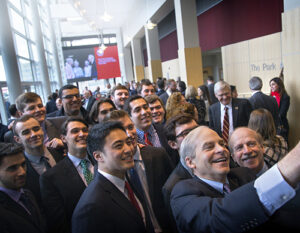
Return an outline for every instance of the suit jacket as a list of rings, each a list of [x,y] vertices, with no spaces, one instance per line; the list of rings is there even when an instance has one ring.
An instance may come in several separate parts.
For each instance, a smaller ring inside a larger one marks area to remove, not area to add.
[[[252,229],[267,221],[269,217],[259,199],[252,182],[247,183],[255,178],[248,168],[236,168],[231,170],[227,177],[230,185],[230,189],[234,191],[225,196],[221,193],[197,177],[179,182],[174,188],[171,195],[171,207],[180,233],[181,232],[240,232]]]
[[[176,222],[175,221],[173,217],[171,208],[170,203],[170,198],[173,188],[179,181],[192,178],[191,174],[185,169],[181,163],[182,162],[178,162],[178,163],[175,169],[174,169],[162,188],[162,192],[164,200],[165,205],[168,210],[168,220],[170,227],[171,225],[172,231],[173,233],[177,232]]]
[[[44,209],[45,213],[47,219],[49,232],[64,233],[71,232],[71,220],[73,212],[86,186],[74,165],[68,156],[63,159],[56,166],[50,169],[40,176],[40,184],[41,196]]]
[[[42,218],[37,204],[32,194],[29,190],[24,190],[33,205],[38,216],[35,220],[23,207],[12,199],[4,192],[0,191],[0,232],[5,233],[44,233],[44,226]]]
[[[116,233],[125,233],[123,232],[138,233],[149,232],[146,229],[141,216],[131,203],[119,189],[101,174],[97,172],[94,179],[83,193],[75,209],[72,218],[72,233],[80,233],[87,232],[91,233],[95,232]],[[143,200],[140,196],[139,199],[143,205]],[[144,210],[147,210],[144,205]]]
[[[149,194],[151,201],[152,207],[155,215],[164,233],[165,232],[170,232],[170,228],[168,224],[168,214],[167,209],[164,203],[162,194],[161,190],[165,182],[174,168],[173,164],[165,150],[162,148],[157,148],[149,146],[144,146],[140,148],[140,150],[142,159],[145,167],[145,171],[149,190]],[[131,181],[134,186],[136,185],[132,179]]]
[[[46,113],[48,114],[57,110],[58,110],[56,105],[56,101],[52,99],[46,103]]]
[[[288,94],[283,94],[280,100],[279,115],[280,124],[281,124],[286,128],[288,129],[289,127],[287,117],[287,113],[289,109],[290,103],[290,96],[286,95]]]
[[[278,125],[278,121],[279,111],[278,105],[275,99],[275,98],[272,97],[265,94],[260,91],[261,92],[257,92],[249,98],[249,101],[253,109],[253,110],[261,108],[264,108],[268,110],[272,115],[276,126]]]
[[[167,101],[169,97],[168,93],[166,92],[165,92],[160,95],[159,96],[160,100],[161,99],[165,106],[166,106]]]
[[[26,174],[26,181],[25,188],[29,189],[33,194],[39,206],[43,213],[42,207],[42,203],[40,189],[39,179],[40,175],[38,173],[31,164],[31,163],[27,158],[25,155],[25,160],[27,169]],[[50,149],[48,149],[51,154],[56,162],[56,163],[63,159],[63,155],[58,153],[51,153]]]
[[[210,97],[212,104],[217,103],[218,101],[218,100],[215,95],[214,90],[215,83],[211,83],[213,84],[209,84],[207,85]]]
[[[93,96],[90,96],[88,102],[88,104],[86,110],[87,112],[91,112],[90,111],[93,105],[96,100]]]
[[[156,131],[159,138],[160,143],[161,145],[166,151],[170,157],[171,161],[172,161],[174,166],[176,166],[179,161],[179,155],[178,151],[171,148],[168,143],[167,138],[166,138],[164,129],[162,124],[157,123],[153,125]]]
[[[58,110],[52,113],[48,114],[47,113],[47,118],[50,117],[54,117],[65,116],[65,112],[62,106],[61,110]],[[82,107],[81,106],[80,111],[82,115],[83,119],[87,120],[88,118],[88,112]]]
[[[252,109],[250,102],[246,99],[232,98],[232,104],[233,124],[233,129],[243,126],[247,126],[250,116]],[[210,106],[209,111],[209,127],[214,130],[221,136],[222,136],[221,122],[221,109],[220,102],[219,102]]]

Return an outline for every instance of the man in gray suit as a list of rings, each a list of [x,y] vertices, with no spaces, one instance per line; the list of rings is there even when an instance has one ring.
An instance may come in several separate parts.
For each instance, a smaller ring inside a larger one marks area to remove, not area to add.
[[[272,97],[265,94],[261,91],[263,85],[262,81],[259,77],[255,76],[249,80],[249,87],[252,91],[252,95],[249,99],[250,104],[251,103],[253,110],[260,108],[263,108],[268,110],[272,114],[274,121],[276,127],[278,124],[279,110],[278,105],[275,99],[275,98]]]

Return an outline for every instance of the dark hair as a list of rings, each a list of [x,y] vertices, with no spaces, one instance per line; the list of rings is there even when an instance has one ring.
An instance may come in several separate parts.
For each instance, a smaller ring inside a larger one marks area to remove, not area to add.
[[[18,96],[15,102],[16,102],[16,106],[17,108],[20,112],[24,112],[24,110],[26,106],[26,104],[35,102],[38,99],[42,100],[41,99],[41,98],[38,94],[31,92],[27,92],[25,93],[24,93]]]
[[[153,87],[153,85],[149,79],[144,79],[140,81],[140,84],[137,89],[138,94],[142,94],[141,93],[143,86],[147,86],[152,85]]]
[[[12,143],[8,143],[0,142],[0,166],[2,162],[2,160],[5,158],[3,157],[15,155],[19,153],[23,153],[24,149],[22,145],[20,144]]]
[[[33,116],[26,114],[22,115],[19,119],[18,117],[15,121],[14,119],[13,128],[12,126],[14,135],[18,135],[18,133],[16,131],[16,127],[17,123],[21,122],[25,122],[32,118],[33,119],[37,121],[38,122]]]
[[[115,110],[111,112],[106,115],[103,122],[110,121],[119,121],[119,119],[124,117],[126,116],[130,118],[129,114],[125,111],[123,110]]]
[[[164,129],[167,140],[175,141],[176,139],[176,135],[175,131],[176,127],[181,125],[186,124],[194,120],[196,122],[194,118],[189,114],[183,113],[172,117],[167,121],[164,127]]]
[[[126,86],[122,85],[116,85],[111,91],[111,96],[114,96],[116,90],[127,90],[128,94],[129,92],[129,91]]]
[[[179,81],[178,84],[179,87],[181,92],[184,92],[186,90],[186,86],[185,82],[181,81]]]
[[[125,102],[123,109],[124,110],[131,116],[131,112],[132,110],[130,104],[131,102],[138,99],[142,99],[145,100],[146,104],[147,102],[142,96],[136,95],[132,95],[134,96],[130,96]]]
[[[123,130],[126,134],[126,132],[124,128],[120,122],[114,121],[109,121],[101,124],[97,124],[92,127],[87,138],[87,148],[90,155],[92,155],[94,151],[99,151],[103,152],[104,147],[105,143],[105,138],[114,130],[118,129]]]
[[[53,94],[52,92],[52,99],[55,101],[57,99],[58,95],[55,91]]]
[[[209,76],[208,75],[207,80],[211,81],[215,81],[214,80],[213,76]]]
[[[61,133],[62,135],[66,135],[68,130],[67,129],[69,123],[72,122],[80,122],[84,124],[85,126],[89,127],[88,123],[82,118],[80,117],[68,117],[64,122],[62,125],[61,129]]]
[[[230,85],[231,93],[235,91],[236,90],[236,86],[232,85]]]
[[[158,79],[157,81],[157,85],[159,89],[164,89],[165,85],[165,83],[163,79]]]
[[[279,88],[279,93],[281,97],[283,94],[287,94],[286,89],[285,91],[285,87],[282,79],[277,77],[275,77],[271,79],[269,83],[271,83],[273,81],[277,84]]]
[[[11,116],[15,116],[16,115],[18,110],[17,111],[16,104],[11,104],[9,107],[9,112]]]
[[[99,123],[94,120],[96,118],[98,118],[99,112],[99,106],[104,103],[108,103],[112,105],[112,107],[116,110],[115,104],[114,104],[112,100],[108,98],[103,98],[105,99],[100,99],[99,101],[95,101],[90,111],[89,116],[89,123],[94,124]]]
[[[59,98],[63,99],[62,98],[62,94],[63,90],[72,89],[76,89],[74,88],[78,89],[78,87],[70,84],[66,84],[68,85],[65,85],[59,89]]]
[[[201,85],[198,87],[203,93],[203,100],[208,100],[209,105],[213,104],[212,103],[209,93],[208,87],[205,85]]]

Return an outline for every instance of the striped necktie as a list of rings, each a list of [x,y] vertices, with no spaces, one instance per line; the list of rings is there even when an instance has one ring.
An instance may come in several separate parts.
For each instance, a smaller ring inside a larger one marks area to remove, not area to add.
[[[223,124],[222,137],[224,141],[227,145],[228,141],[229,135],[229,122],[228,107],[226,107],[224,108],[225,112],[223,120]]]

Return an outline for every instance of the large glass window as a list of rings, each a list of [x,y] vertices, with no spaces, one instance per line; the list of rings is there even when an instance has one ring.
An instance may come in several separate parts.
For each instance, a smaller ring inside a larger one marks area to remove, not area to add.
[[[2,57],[0,54],[0,81],[6,81],[6,77],[4,68],[3,63]]]
[[[15,35],[16,49],[16,53],[20,56],[24,57],[29,59],[29,55],[28,48],[27,40],[20,36],[16,34]]]
[[[23,35],[27,34],[25,32],[24,22],[23,17],[19,15],[16,11],[11,8],[10,7],[10,12],[12,27],[17,31],[23,34]]]
[[[31,66],[31,64],[29,60],[25,60],[25,59],[20,58],[18,59],[19,63],[19,66],[21,74],[21,80],[24,81],[33,81],[33,76]]]

